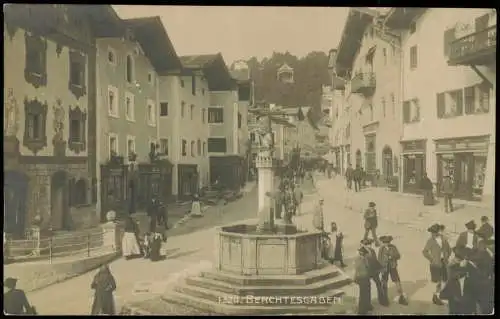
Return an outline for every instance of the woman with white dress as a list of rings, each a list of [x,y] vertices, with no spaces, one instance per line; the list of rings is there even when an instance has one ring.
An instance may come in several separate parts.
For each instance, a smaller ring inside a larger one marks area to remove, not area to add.
[[[123,255],[127,260],[136,257],[141,256],[141,252],[137,236],[137,226],[134,220],[130,217],[128,217],[125,222],[124,235],[122,241],[122,249]]]
[[[192,215],[201,217],[203,216],[203,212],[202,212],[200,199],[198,194],[195,194],[193,197],[192,205],[190,213]]]

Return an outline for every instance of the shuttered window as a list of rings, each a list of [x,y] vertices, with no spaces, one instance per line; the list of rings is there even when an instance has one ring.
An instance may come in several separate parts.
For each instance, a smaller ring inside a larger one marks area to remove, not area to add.
[[[445,112],[445,93],[438,93],[437,96],[437,117],[440,118],[444,118]]]
[[[224,138],[209,138],[208,141],[208,152],[212,152],[225,153],[227,148],[226,147],[226,139]]]
[[[451,110],[451,116],[459,116],[463,114],[463,90],[461,89],[451,92],[450,93],[451,98],[452,97],[454,105],[454,109]]]
[[[464,89],[465,101],[465,114],[473,114],[475,110],[475,88],[476,87],[472,86]]]
[[[410,119],[411,105],[410,101],[405,101],[403,104],[403,123],[410,123]]]
[[[451,43],[456,39],[455,36],[455,29],[453,28],[451,29],[449,29],[444,32],[444,54],[445,56],[449,56],[451,52]]]
[[[418,63],[417,46],[412,46],[410,49],[410,68],[412,69],[417,68]]]

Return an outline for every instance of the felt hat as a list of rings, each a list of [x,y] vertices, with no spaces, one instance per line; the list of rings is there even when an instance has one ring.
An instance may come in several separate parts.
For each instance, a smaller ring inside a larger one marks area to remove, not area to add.
[[[469,230],[475,230],[477,226],[474,220],[472,220],[468,222],[465,225],[465,227]]]
[[[373,242],[373,240],[369,239],[364,239],[359,242],[363,245],[371,245]]]
[[[385,236],[380,236],[379,239],[382,243],[388,243],[392,242],[393,238],[392,236],[388,235],[383,235]]]
[[[438,224],[439,228],[440,231],[444,231],[446,228],[446,226],[442,224]]]
[[[361,247],[358,249],[358,253],[359,252],[363,255],[365,255],[369,253],[368,250],[363,247]]]
[[[376,206],[375,202],[369,202],[369,207],[376,207]]]
[[[426,230],[429,232],[434,234],[438,233],[441,229],[440,225],[436,223],[432,225]]]
[[[4,280],[4,286],[10,289],[14,289],[15,288],[17,283],[17,279],[15,278],[9,277]]]

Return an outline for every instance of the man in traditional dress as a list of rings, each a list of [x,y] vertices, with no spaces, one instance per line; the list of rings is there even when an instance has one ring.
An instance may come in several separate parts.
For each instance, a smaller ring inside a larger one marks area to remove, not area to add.
[[[437,305],[443,305],[443,302],[439,298],[439,294],[442,288],[443,283],[447,282],[447,272],[448,262],[451,255],[451,248],[446,238],[441,236],[441,229],[444,229],[444,225],[434,224],[428,228],[428,232],[430,232],[431,236],[428,240],[422,252],[423,256],[430,262],[430,269],[431,281],[436,284],[436,289],[432,298],[432,302]]]
[[[465,232],[460,233],[457,239],[455,247],[459,247],[473,249],[473,250],[477,249],[479,238],[475,231],[477,226],[474,220],[471,220],[465,224],[466,230]]]
[[[446,213],[455,211],[454,210],[452,201],[453,193],[453,183],[449,174],[445,174],[445,176],[443,176],[443,180],[441,186],[441,191],[444,197],[444,205],[445,211]]]
[[[368,234],[371,232],[373,238],[372,238],[378,247],[379,243],[377,235],[376,230],[378,226],[378,217],[376,208],[376,204],[373,202],[369,202],[369,207],[365,210],[364,215],[364,219],[365,223],[364,225],[365,229],[365,233],[363,239],[368,239]]]
[[[399,296],[398,302],[403,305],[408,305],[408,301],[404,293],[401,282],[397,266],[401,256],[396,246],[392,244],[393,236],[382,236],[379,238],[382,243],[382,246],[379,250],[378,255],[378,259],[382,267],[381,279],[384,290],[385,295],[388,295],[388,281],[389,277],[396,286]]]
[[[359,286],[358,309],[358,315],[364,315],[373,310],[373,307],[371,303],[371,287],[369,267],[367,256],[368,252],[363,246],[358,249],[358,255],[354,263],[354,282]]]
[[[481,219],[481,224],[480,228],[476,231],[476,234],[481,238],[485,240],[487,240],[491,238],[494,234],[494,229],[489,222],[489,220],[487,216],[482,216]]]
[[[385,306],[389,306],[389,300],[385,290],[382,285],[380,278],[380,274],[382,267],[380,263],[377,258],[377,255],[375,251],[372,246],[374,240],[368,239],[364,239],[360,241],[361,246],[365,248],[368,252],[367,257],[369,269],[370,276],[371,280],[375,283],[377,290],[378,301],[380,305]]]

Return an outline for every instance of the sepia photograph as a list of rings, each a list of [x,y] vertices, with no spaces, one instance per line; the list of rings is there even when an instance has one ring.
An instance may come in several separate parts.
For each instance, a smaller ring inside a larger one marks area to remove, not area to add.
[[[4,315],[256,316],[261,315],[494,315],[495,265],[495,167],[497,10],[492,8],[345,7],[56,4],[3,4],[4,50],[4,224],[3,229]]]

